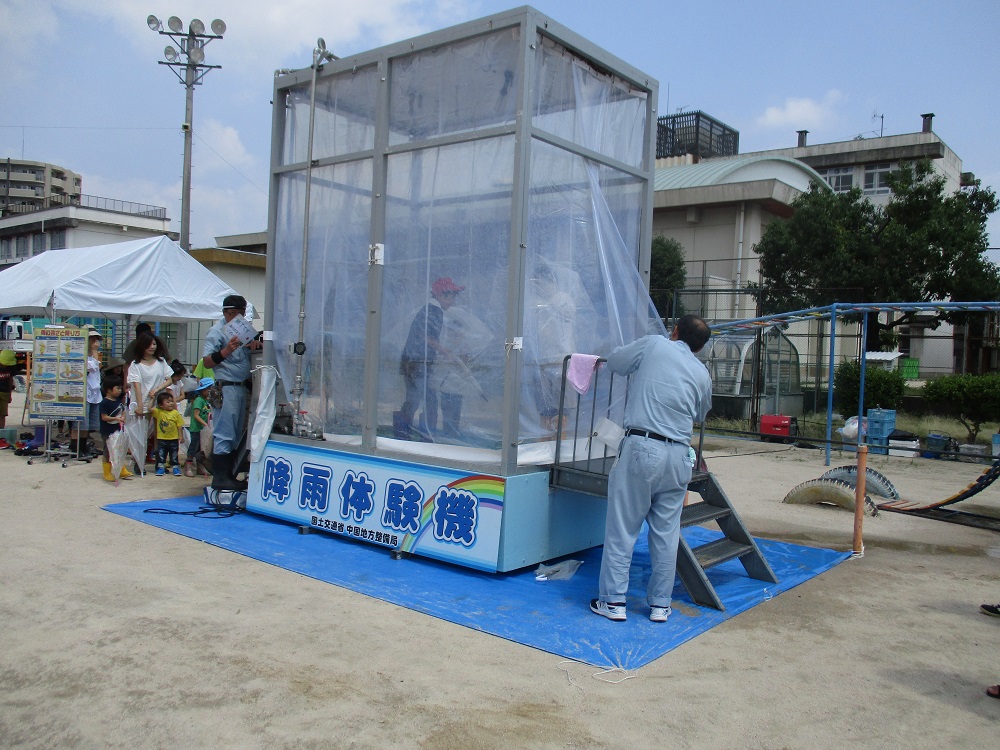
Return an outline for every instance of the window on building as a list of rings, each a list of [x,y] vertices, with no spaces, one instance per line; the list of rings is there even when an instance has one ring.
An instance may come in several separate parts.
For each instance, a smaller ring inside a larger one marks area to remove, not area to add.
[[[888,163],[879,163],[865,166],[864,189],[864,194],[869,195],[877,195],[888,194],[890,190],[888,179],[892,166]]]
[[[20,258],[25,258],[29,257],[29,236],[25,235],[16,238],[15,253],[15,257]]]
[[[51,232],[49,236],[49,243],[50,249],[66,249],[66,229],[60,229]]]
[[[47,249],[47,236],[43,233],[32,235],[32,254],[36,255],[43,252]]]
[[[840,168],[832,168],[817,170],[821,174],[835,193],[842,193],[850,191],[853,186],[853,180],[854,172],[853,168],[847,167]]]
[[[0,240],[0,260],[8,260],[12,259],[12,246],[11,239],[4,239]]]

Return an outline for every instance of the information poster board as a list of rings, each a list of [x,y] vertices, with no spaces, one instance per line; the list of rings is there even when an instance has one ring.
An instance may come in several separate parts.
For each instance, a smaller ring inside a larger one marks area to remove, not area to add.
[[[81,421],[86,417],[86,372],[87,338],[84,329],[52,326],[43,328],[35,334],[31,373],[29,400],[30,417],[40,419],[61,419]]]

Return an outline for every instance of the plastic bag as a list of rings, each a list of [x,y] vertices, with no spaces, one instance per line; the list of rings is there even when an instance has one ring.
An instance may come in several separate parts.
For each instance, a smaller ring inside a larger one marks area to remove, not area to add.
[[[540,564],[535,572],[536,581],[559,580],[567,580],[573,577],[573,576],[583,561],[579,560],[564,560],[551,565]]]
[[[141,476],[145,471],[147,442],[150,431],[151,421],[145,417],[139,417],[133,412],[126,415],[124,430],[127,436],[128,446],[136,465],[137,471]]]
[[[119,479],[129,448],[127,435],[123,428],[117,430],[111,434],[107,441],[107,450],[110,460],[112,474],[114,477],[116,487],[119,483]]]
[[[206,424],[201,430],[200,449],[203,454],[207,456],[211,456],[213,452],[213,422],[212,414],[209,414]]]
[[[594,440],[605,445],[613,451],[617,451],[621,442],[625,436],[625,432],[623,428],[613,421],[603,416],[597,423],[593,435]]]
[[[837,429],[846,440],[854,440],[858,438],[858,416],[851,416],[846,421],[844,427]],[[861,428],[862,437],[866,433],[867,427],[867,419],[862,417]]]

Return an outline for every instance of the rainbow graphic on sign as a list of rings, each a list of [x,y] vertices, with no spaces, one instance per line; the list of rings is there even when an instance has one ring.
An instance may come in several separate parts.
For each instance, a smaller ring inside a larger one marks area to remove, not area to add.
[[[469,475],[446,485],[447,489],[464,490],[474,494],[478,500],[480,512],[485,509],[490,509],[502,513],[503,509],[505,488],[505,481],[498,477],[486,475]],[[404,552],[412,552],[423,536],[432,525],[431,521],[436,497],[436,492],[427,497],[423,504],[420,516],[420,527],[418,532],[405,534],[400,544],[399,549]]]

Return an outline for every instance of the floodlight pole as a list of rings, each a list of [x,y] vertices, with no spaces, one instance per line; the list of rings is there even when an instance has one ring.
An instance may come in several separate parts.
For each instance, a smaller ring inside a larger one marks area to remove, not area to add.
[[[190,208],[193,132],[193,111],[194,87],[201,84],[202,80],[209,70],[222,67],[204,63],[204,47],[214,39],[222,39],[226,29],[225,23],[218,19],[211,23],[212,34],[205,33],[204,23],[194,18],[189,25],[187,32],[183,32],[183,22],[175,16],[170,17],[168,24],[169,30],[165,30],[157,17],[150,15],[147,19],[147,26],[158,34],[170,37],[177,45],[177,49],[169,45],[163,50],[167,61],[159,61],[159,64],[169,66],[186,90],[185,122],[181,125],[184,136],[184,155],[183,164],[180,244],[184,250],[190,251]]]
[[[182,126],[184,137],[184,148],[182,186],[180,245],[186,251],[190,251],[190,212],[193,133],[193,112],[194,90],[195,67],[188,63],[185,67],[186,107],[185,120]]]

